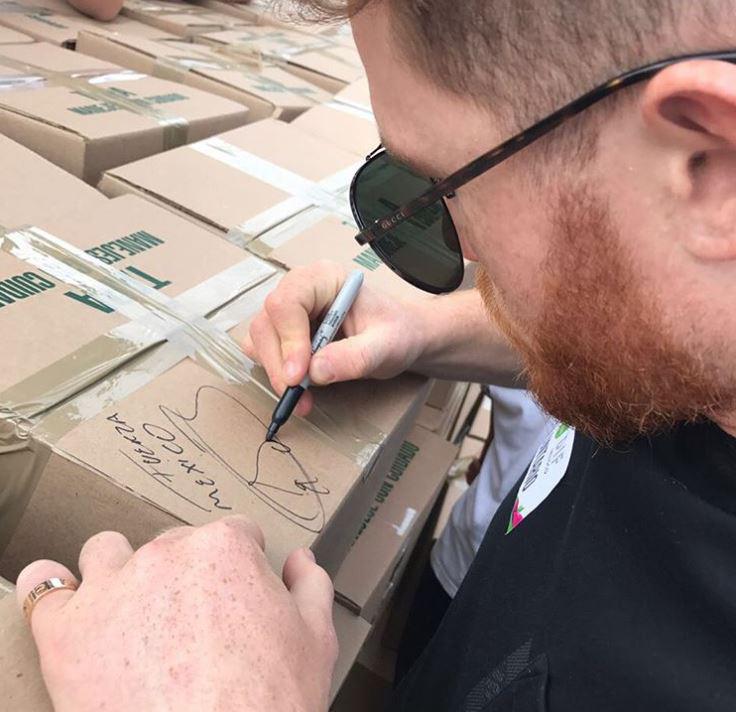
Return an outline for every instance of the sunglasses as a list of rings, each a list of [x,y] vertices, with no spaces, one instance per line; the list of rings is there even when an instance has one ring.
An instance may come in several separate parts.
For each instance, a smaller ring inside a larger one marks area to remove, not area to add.
[[[355,238],[360,245],[369,245],[382,261],[401,278],[422,290],[435,294],[447,293],[459,288],[464,276],[464,260],[457,232],[446,204],[460,188],[522,150],[566,121],[619,90],[650,78],[666,67],[684,61],[695,59],[719,60],[736,64],[736,50],[683,55],[664,60],[629,71],[595,88],[479,157],[443,180],[436,180],[420,176],[397,160],[381,147],[369,155],[351,183],[350,194],[351,209],[361,232]]]

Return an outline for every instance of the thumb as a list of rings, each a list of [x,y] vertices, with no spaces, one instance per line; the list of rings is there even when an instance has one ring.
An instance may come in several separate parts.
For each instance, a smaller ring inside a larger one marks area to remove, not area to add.
[[[323,635],[332,625],[332,610],[334,591],[332,583],[326,571],[316,564],[313,553],[308,549],[299,549],[291,553],[284,565],[283,574],[283,580],[304,620],[313,631]]]
[[[369,377],[378,368],[381,357],[381,342],[374,333],[365,332],[358,335],[340,340],[327,345],[314,356],[310,365],[310,378],[315,385],[327,385],[331,383],[361,379]]]

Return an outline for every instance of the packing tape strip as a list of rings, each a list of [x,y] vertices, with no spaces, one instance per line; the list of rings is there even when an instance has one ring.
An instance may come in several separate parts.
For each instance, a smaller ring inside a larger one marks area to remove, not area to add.
[[[0,53],[0,65],[18,70],[26,76],[34,77],[41,76],[51,85],[64,87],[95,101],[151,119],[163,128],[163,149],[167,150],[187,143],[188,131],[188,121],[182,117],[174,116],[146,103],[145,99],[138,99],[121,89],[100,86],[101,81],[134,81],[148,76],[132,72],[99,73],[95,75],[80,73],[76,76],[46,69],[10,58]]]
[[[189,144],[189,148],[291,195],[291,197],[230,229],[228,239],[240,246],[245,246],[254,238],[297,213],[314,206],[330,211],[348,220],[352,220],[347,198],[347,189],[351,179],[361,164],[357,162],[319,182],[311,181],[285,168],[278,166],[259,156],[216,137]]]
[[[153,14],[176,14],[199,15],[211,14],[213,10],[193,4],[185,3],[163,2],[157,2],[149,0],[126,0],[123,9],[128,12],[132,11],[137,12]]]
[[[37,417],[108,374],[146,349],[170,337],[179,328],[177,324],[162,324],[153,322],[148,313],[141,318],[130,320],[59,360],[51,366],[36,373],[31,377],[0,393],[0,404],[29,419]],[[272,276],[275,270],[258,259],[246,259],[184,292],[173,300],[184,312],[204,316]]]
[[[330,108],[346,113],[359,118],[371,121],[375,123],[375,118],[371,109],[352,102],[348,102],[338,99],[334,99],[324,104]]]
[[[272,259],[272,252],[296,237],[329,217],[336,217],[333,213],[317,208],[312,208],[290,217],[263,234],[249,242],[248,247],[249,251],[265,259]],[[288,269],[288,265],[281,265],[284,269]],[[354,221],[347,224],[354,225]]]
[[[275,94],[289,94],[302,99],[307,103],[316,106],[321,104],[329,95],[317,87],[301,86],[290,86],[266,76],[256,67],[250,66],[244,62],[231,62],[219,61],[202,55],[201,57],[160,57],[155,60],[152,75],[164,79],[168,79],[184,83],[186,75],[191,72],[222,71],[230,71],[238,73],[251,84],[254,92],[260,91]]]
[[[91,343],[62,359],[53,366],[38,373],[27,383],[8,389],[0,397],[0,552],[9,541],[39,481],[51,452],[49,441],[31,435],[39,414],[56,403],[64,400],[144,353],[160,336],[147,332],[144,325],[128,321],[108,334],[100,336]],[[259,260],[248,258],[178,296],[185,306],[205,314],[254,285],[261,283],[273,276],[274,270]],[[67,421],[67,427],[73,427],[81,421],[79,417]],[[117,379],[112,378],[103,382],[108,386]]]
[[[238,55],[252,56],[289,63],[300,56],[314,52],[320,53],[330,59],[353,69],[362,70],[360,62],[354,62],[339,54],[339,50],[350,51],[347,47],[325,37],[321,37],[315,41],[308,41],[303,45],[296,45],[284,32],[277,30],[265,33],[258,33],[241,28],[237,28],[239,36],[236,42],[226,45],[218,46],[218,51]],[[263,47],[263,42],[274,44],[274,48]],[[303,37],[313,40],[313,36],[303,33]]]
[[[100,262],[77,248],[38,228],[32,227],[5,233],[0,248],[61,280],[84,290],[138,322],[138,327],[160,335],[160,339],[177,344],[180,350],[224,380],[247,387],[259,398],[265,398],[272,407],[276,398],[267,386],[264,376],[254,376],[255,366],[245,356],[229,335],[183,305],[126,274]],[[380,430],[355,416],[350,418],[341,412],[336,416],[324,413],[309,419],[314,431],[338,447],[343,454],[356,462],[364,463],[367,451],[373,452],[385,436]],[[0,406],[23,418],[30,419],[39,407],[35,402],[9,404],[0,402]],[[43,404],[43,395],[35,399]]]
[[[27,15],[31,14],[42,15],[50,15],[57,14],[50,8],[28,4],[23,4],[14,0],[0,0],[0,14],[5,13],[14,13]]]

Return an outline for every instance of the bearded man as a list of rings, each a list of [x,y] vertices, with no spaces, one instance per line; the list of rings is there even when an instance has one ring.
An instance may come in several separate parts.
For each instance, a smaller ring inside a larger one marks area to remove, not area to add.
[[[435,294],[451,290],[462,278],[462,255],[481,264],[477,290],[400,302],[365,287],[345,327],[346,338],[309,359],[309,325],[333,299],[345,275],[334,265],[322,264],[289,273],[254,324],[245,351],[264,364],[277,391],[309,374],[317,385],[361,377],[389,377],[408,369],[433,376],[495,383],[516,372],[518,352],[529,387],[560,424],[501,508],[439,630],[394,697],[393,710],[720,710],[736,708],[736,335],[736,42],[736,5],[731,1],[575,0],[351,0],[301,0],[305,12],[351,16],[386,151],[377,153],[354,183],[353,204],[363,241],[403,278]],[[126,709],[120,691],[132,690],[138,709],[225,709],[324,710],[335,645],[329,623],[329,584],[304,552],[290,558],[283,585],[266,571],[254,531],[238,520],[171,535],[134,554],[112,536],[89,545],[82,588],[40,600],[32,619],[47,682],[59,709],[91,709],[113,683],[119,687],[104,709]],[[38,578],[58,565],[40,562],[18,582],[21,597]],[[198,633],[196,645],[176,646],[177,635]],[[178,668],[161,653],[174,645]],[[197,552],[197,567],[186,569],[191,552]],[[224,588],[221,573],[238,581]]]

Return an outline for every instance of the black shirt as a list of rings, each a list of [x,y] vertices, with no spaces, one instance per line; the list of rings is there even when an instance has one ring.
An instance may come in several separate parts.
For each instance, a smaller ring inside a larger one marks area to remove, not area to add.
[[[564,477],[541,504],[507,535],[507,528],[516,498],[516,490],[507,498],[492,523],[476,559],[434,639],[397,692],[391,710],[439,710],[471,712],[601,712],[610,711],[682,712],[736,711],[736,440],[711,423],[677,427],[672,433],[641,440],[620,451],[602,449],[578,433]]]

